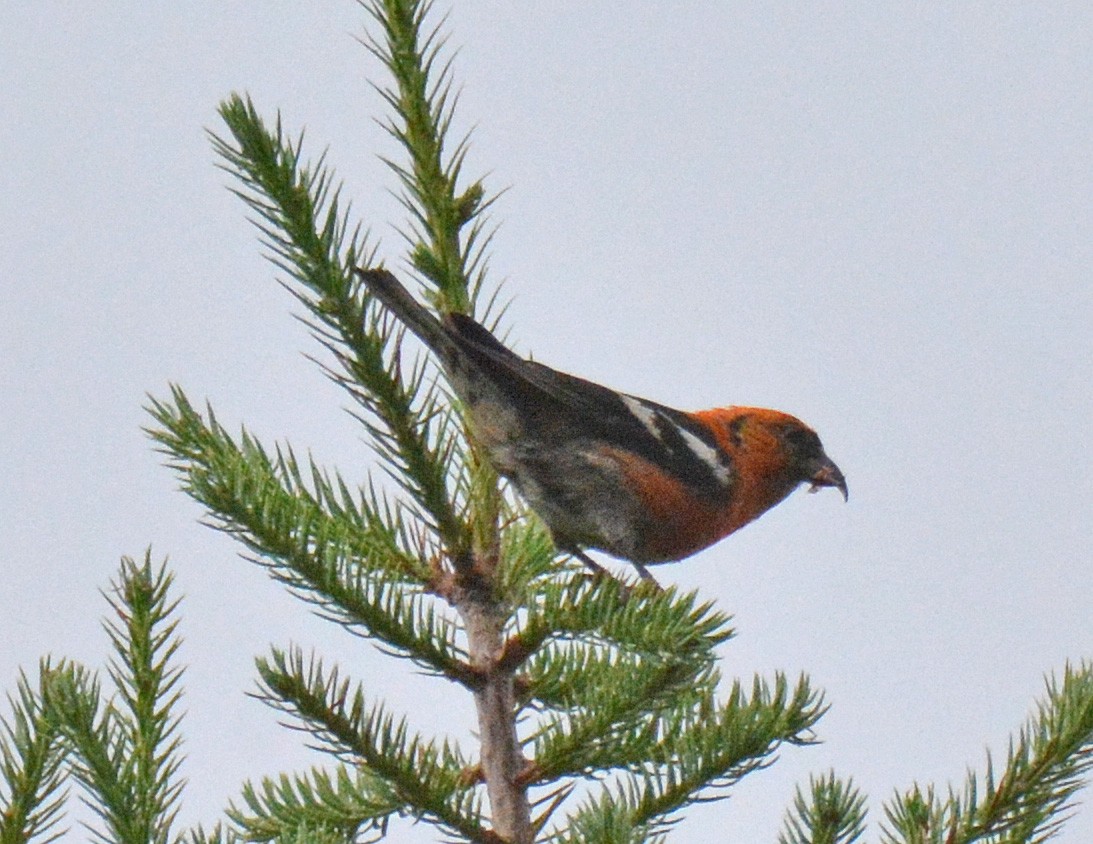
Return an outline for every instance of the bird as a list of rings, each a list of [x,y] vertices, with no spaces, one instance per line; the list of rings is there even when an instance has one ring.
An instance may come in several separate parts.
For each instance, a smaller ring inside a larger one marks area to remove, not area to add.
[[[594,549],[630,563],[642,579],[657,585],[647,566],[679,561],[725,538],[778,504],[804,482],[813,493],[824,487],[835,487],[848,500],[845,475],[825,453],[818,434],[795,416],[761,407],[731,406],[688,412],[614,390],[517,355],[474,318],[458,312],[433,314],[389,271],[381,267],[355,270],[368,292],[435,354],[467,416],[470,432],[499,474],[507,479],[548,528],[557,550],[580,560],[597,575],[607,571],[586,553]]]

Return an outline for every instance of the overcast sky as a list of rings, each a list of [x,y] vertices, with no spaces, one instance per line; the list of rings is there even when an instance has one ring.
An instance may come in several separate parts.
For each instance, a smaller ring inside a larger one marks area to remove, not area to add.
[[[821,747],[787,750],[775,768],[748,778],[731,800],[690,810],[673,841],[773,841],[795,784],[831,767],[868,791],[874,841],[882,800],[912,782],[959,783],[990,747],[1000,754],[1043,690],[1043,675],[1093,654],[1093,525],[1090,446],[1093,400],[1093,5],[1082,3],[678,3],[507,3],[456,1],[449,20],[463,128],[476,126],[468,170],[500,191],[491,276],[513,300],[507,324],[519,350],[560,368],[681,408],[754,403],[793,412],[814,426],[849,479],[851,497],[799,494],[726,542],[656,574],[662,582],[697,589],[734,615],[740,636],[723,649],[727,676],[807,671],[833,706],[820,725]],[[309,614],[200,519],[142,433],[144,394],[165,395],[172,380],[270,442],[283,441],[360,481],[370,458],[343,397],[303,355],[316,351],[215,162],[203,130],[217,127],[216,104],[233,90],[251,92],[261,112],[307,132],[312,157],[325,149],[390,266],[400,261],[399,211],[379,155],[398,152],[372,120],[382,114],[378,64],[355,40],[367,18],[354,2],[6,3],[0,39],[0,139],[8,155],[0,174],[0,388],[0,572],[0,689],[47,652],[102,666],[107,653],[101,596],[122,554],[170,555],[184,603],[186,823],[213,820],[243,779],[322,762],[246,692],[253,688],[252,661],[272,644],[315,646],[427,733],[437,718],[466,740],[473,716],[460,690],[425,680]],[[1083,806],[1058,841],[1093,840],[1093,807]],[[401,825],[392,840],[434,841],[427,828]]]

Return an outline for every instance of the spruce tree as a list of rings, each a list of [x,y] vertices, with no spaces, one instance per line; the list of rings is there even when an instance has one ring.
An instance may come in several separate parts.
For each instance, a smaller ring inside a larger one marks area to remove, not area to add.
[[[308,162],[301,137],[264,118],[248,97],[234,94],[222,104],[213,144],[323,353],[319,365],[343,389],[386,474],[354,479],[301,458],[291,445],[265,445],[244,428],[235,434],[178,386],[151,402],[149,432],[188,495],[203,505],[209,523],[236,538],[250,558],[323,616],[427,674],[446,694],[471,696],[478,717],[475,741],[458,742],[412,733],[405,718],[384,704],[382,683],[353,681],[338,666],[296,648],[275,648],[257,663],[261,697],[325,751],[314,769],[248,784],[212,831],[172,829],[180,795],[177,641],[169,574],[164,567],[125,560],[110,596],[114,614],[106,626],[115,655],[105,678],[70,662],[43,661],[36,681],[20,681],[0,738],[0,843],[49,839],[63,814],[66,783],[74,782],[99,816],[102,840],[342,842],[381,840],[392,818],[405,815],[437,828],[437,840],[521,844],[534,842],[623,844],[668,840],[689,804],[725,797],[742,777],[760,774],[783,745],[811,745],[827,704],[805,675],[728,680],[718,669],[718,655],[734,635],[727,615],[698,595],[594,577],[555,550],[544,527],[504,485],[479,451],[433,362],[403,346],[403,333],[364,292],[353,270],[382,262],[410,269],[433,307],[496,319],[495,288],[487,277],[491,194],[464,170],[467,139],[450,139],[456,87],[440,30],[430,22],[430,3],[413,0],[370,0],[371,37],[364,42],[391,74],[381,93],[389,111],[385,125],[404,155],[388,162],[407,213],[404,256],[382,251],[357,225],[324,156]],[[999,764],[988,756],[985,774],[947,791],[917,786],[897,794],[886,805],[878,839],[887,842],[1037,842],[1057,831],[1093,758],[1093,666],[1066,667]],[[865,799],[850,781],[826,772],[800,790],[779,840],[785,844],[851,842],[864,834]]]

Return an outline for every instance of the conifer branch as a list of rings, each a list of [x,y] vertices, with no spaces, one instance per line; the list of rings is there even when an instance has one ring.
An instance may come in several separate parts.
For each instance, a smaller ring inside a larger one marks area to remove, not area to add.
[[[363,409],[362,419],[380,456],[387,461],[393,475],[430,520],[454,558],[463,555],[469,546],[469,534],[447,492],[447,478],[459,443],[436,391],[424,388],[424,371],[417,367],[406,380],[398,359],[398,344],[389,325],[366,312],[366,298],[353,269],[373,255],[357,228],[351,236],[348,209],[341,211],[340,191],[322,157],[315,165],[302,164],[302,136],[294,143],[285,137],[279,117],[274,130],[269,130],[249,99],[234,95],[221,105],[220,113],[230,132],[231,141],[212,134],[214,148],[244,187],[236,192],[258,215],[254,220],[276,265],[298,284],[290,289],[307,310],[313,334],[334,356],[338,369],[323,365],[324,373],[347,391]]]
[[[453,90],[450,59],[440,64],[445,41],[438,27],[425,34],[425,22],[433,3],[416,0],[369,0],[364,5],[379,26],[383,36],[365,38],[364,45],[388,67],[396,86],[378,89],[394,115],[384,126],[403,147],[411,159],[409,168],[387,161],[403,185],[403,202],[413,219],[407,238],[411,245],[411,260],[418,271],[436,286],[436,303],[444,310],[466,312],[476,297],[481,272],[482,236],[483,187],[477,180],[460,193],[457,188],[468,147],[468,138],[461,140],[450,154],[444,150],[458,97]],[[460,239],[461,229],[474,222],[465,242]]]
[[[720,705],[705,704],[679,712],[670,710],[654,732],[661,739],[648,755],[647,769],[652,772],[643,791],[636,818],[639,823],[661,823],[672,814],[692,803],[717,798],[710,789],[723,793],[747,774],[771,764],[775,753],[783,744],[804,745],[815,741],[811,732],[826,710],[821,695],[811,689],[806,677],[802,676],[792,688],[784,676],[779,673],[772,688],[760,678],[754,678],[750,697],[745,694],[739,682],[734,683],[726,701]]]
[[[574,813],[567,817],[565,827],[546,839],[551,844],[628,844],[663,844],[667,839],[663,833],[659,833],[649,825],[635,822],[635,807],[639,800],[637,785],[630,782],[629,788],[605,789],[594,798],[587,798]]]
[[[243,840],[235,831],[225,828],[223,824],[218,822],[208,833],[201,825],[187,831],[181,836],[180,841],[184,841],[188,844],[239,844]]]
[[[39,663],[38,688],[33,688],[26,674],[20,673],[15,693],[7,695],[11,711],[9,716],[0,720],[0,844],[24,844],[31,841],[49,842],[61,837],[66,831],[54,829],[60,821],[66,792],[63,788],[63,773],[64,751],[56,725],[43,708],[43,693],[55,671],[63,670],[63,665],[54,667],[47,658]]]
[[[409,154],[409,167],[388,161],[403,186],[402,201],[411,215],[410,232],[406,232],[412,265],[433,285],[428,295],[442,311],[468,312],[476,300],[485,267],[482,250],[489,240],[482,227],[483,189],[478,181],[460,192],[458,186],[467,150],[466,138],[447,154],[445,145],[457,98],[453,92],[449,64],[439,64],[444,41],[437,28],[426,34],[423,28],[431,3],[414,0],[371,0],[366,5],[379,26],[382,35],[366,40],[366,46],[387,66],[395,85],[380,91],[394,114],[385,127]],[[497,663],[504,646],[503,632],[515,607],[506,604],[498,587],[502,545],[499,524],[503,506],[497,475],[487,459],[473,446],[463,456],[466,469],[458,481],[466,491],[467,521],[471,527],[472,557],[466,561],[456,560],[456,576],[445,593],[463,620],[470,665],[483,680],[474,692],[481,747],[479,766],[488,792],[494,833],[512,844],[531,844],[534,834],[526,788],[517,780],[525,764],[514,724],[517,710],[514,669]]]
[[[542,754],[535,757],[543,780],[620,767],[630,771],[615,788],[605,787],[599,795],[568,819],[566,829],[583,829],[607,823],[618,824],[630,835],[651,835],[673,822],[672,816],[692,803],[721,797],[742,777],[769,764],[778,748],[785,743],[798,744],[811,743],[811,730],[825,711],[821,700],[802,677],[792,689],[780,674],[772,688],[756,678],[750,697],[735,683],[726,702],[718,706],[712,701],[713,684],[707,685],[707,696],[690,704],[683,695],[681,705],[672,706],[667,702],[650,722],[631,721],[628,731],[613,732],[611,725],[601,725],[590,734],[600,736],[598,746],[584,752],[587,769],[565,770],[549,767],[556,751],[544,740]]]
[[[129,794],[121,771],[127,749],[125,734],[117,714],[108,703],[102,700],[100,681],[90,672],[77,664],[68,663],[58,668],[51,677],[51,682],[44,696],[45,706],[69,745],[69,768],[89,796],[89,804],[102,819],[116,840],[127,843],[137,840],[136,819],[129,815]]]
[[[280,841],[288,839],[299,830],[326,830],[340,834],[339,841],[363,841],[378,840],[386,834],[389,817],[403,808],[404,804],[386,781],[365,769],[340,765],[332,772],[315,768],[305,775],[288,776],[283,774],[278,779],[265,778],[258,787],[248,782],[244,787],[242,799],[246,809],[232,807],[228,816],[243,830],[248,841]]]
[[[681,595],[670,589],[659,593],[646,590],[634,593],[615,582],[577,577],[563,582],[554,580],[543,583],[518,631],[506,645],[506,658],[515,664],[528,658],[547,642],[555,639],[576,640],[615,645],[625,650],[652,656],[694,654],[712,662],[715,648],[733,636],[728,616],[714,609],[711,603],[698,603],[697,592]]]
[[[798,786],[793,807],[787,814],[783,830],[779,837],[779,844],[850,844],[859,839],[864,830],[865,812],[865,798],[853,785],[852,781],[843,782],[835,777],[833,771],[823,776],[810,778],[808,796]]]
[[[153,400],[150,411],[162,427],[151,432],[182,477],[185,491],[209,509],[212,524],[239,539],[273,575],[319,607],[322,614],[358,633],[376,638],[387,648],[428,670],[470,686],[479,682],[455,641],[456,631],[448,617],[434,610],[432,598],[406,586],[430,587],[432,574],[422,561],[407,549],[409,538],[379,500],[361,501],[352,496],[340,478],[332,483],[312,464],[310,487],[290,450],[279,451],[275,460],[245,430],[237,444],[210,412],[202,418],[180,389],[174,387],[172,405]]]
[[[298,718],[302,726],[334,754],[365,769],[386,783],[401,804],[400,809],[416,817],[426,818],[473,842],[493,842],[492,834],[477,821],[481,814],[480,801],[465,784],[463,772],[469,765],[456,748],[446,743],[440,746],[411,735],[404,719],[397,720],[380,705],[368,705],[360,688],[351,692],[349,682],[340,678],[337,669],[325,670],[318,659],[305,660],[298,648],[287,654],[275,649],[268,660],[259,660],[258,667],[263,682],[259,695],[267,703]]]
[[[176,634],[178,601],[168,595],[174,577],[166,570],[166,563],[153,567],[150,549],[141,563],[123,557],[121,575],[112,587],[109,599],[114,615],[103,624],[117,655],[108,670],[121,702],[118,720],[128,752],[122,766],[123,778],[131,795],[130,811],[136,816],[137,831],[148,841],[167,841],[175,818],[182,786],[177,776],[181,760],[181,740],[178,736],[181,668],[173,665],[180,642]]]
[[[622,659],[613,667],[606,661],[596,662],[591,670],[571,674],[575,687],[589,680],[596,686],[592,689],[582,688],[574,696],[580,703],[563,714],[548,714],[529,740],[534,749],[529,780],[537,784],[551,782],[562,776],[582,776],[640,764],[662,739],[659,728],[665,710],[691,705],[704,692],[711,695],[717,678],[684,660],[662,660],[650,665],[642,661]]]
[[[124,557],[120,574],[109,598],[115,617],[105,625],[117,654],[109,673],[116,686],[120,703],[103,698],[99,678],[85,669],[69,662],[53,671],[43,693],[43,707],[69,746],[69,768],[88,794],[88,802],[103,821],[110,834],[96,833],[97,838],[129,844],[165,844],[169,841],[182,785],[177,776],[180,760],[176,710],[180,695],[176,687],[182,671],[170,664],[179,646],[171,616],[177,605],[167,597],[171,579],[163,566],[153,568],[149,552],[140,564]]]
[[[969,844],[973,842],[1040,844],[1053,836],[1067,820],[1071,799],[1093,767],[1093,664],[1083,663],[1076,667],[1066,665],[1061,682],[1049,678],[1045,698],[1037,704],[1037,712],[1011,741],[1005,765],[999,776],[988,753],[986,771],[982,779],[969,772],[962,794],[950,789],[946,798],[939,797],[933,787],[914,786],[887,804],[882,839],[886,844],[932,842],[943,844]]]
[[[307,483],[291,447],[274,449],[274,456],[243,428],[238,442],[218,421],[210,407],[202,417],[179,386],[173,386],[171,404],[152,399],[148,410],[161,427],[148,431],[182,481],[184,491],[207,508],[213,525],[241,540],[252,552],[275,558],[296,553],[301,559],[355,557],[365,569],[399,581],[427,587],[430,575],[426,566],[409,548],[409,538],[392,508],[377,496],[354,496],[339,476],[333,482],[313,463],[308,462]],[[303,574],[295,587],[306,589],[308,577]]]

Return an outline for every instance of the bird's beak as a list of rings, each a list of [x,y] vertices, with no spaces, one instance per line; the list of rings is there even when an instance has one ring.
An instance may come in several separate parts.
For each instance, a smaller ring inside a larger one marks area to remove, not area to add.
[[[816,492],[822,487],[835,487],[843,494],[844,500],[848,501],[848,491],[846,481],[840,469],[825,455],[821,456],[810,463],[810,472],[807,479],[811,484],[810,492]]]

